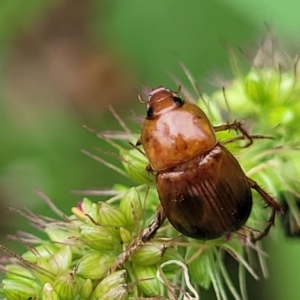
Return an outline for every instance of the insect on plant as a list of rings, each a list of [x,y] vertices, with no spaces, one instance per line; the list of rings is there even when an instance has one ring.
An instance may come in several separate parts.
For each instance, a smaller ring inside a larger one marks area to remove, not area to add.
[[[158,208],[151,224],[141,232],[137,240],[119,258],[118,265],[141,244],[151,239],[166,219],[181,233],[189,237],[202,240],[214,239],[239,230],[246,223],[252,208],[252,189],[256,191],[272,211],[264,230],[257,235],[252,237],[253,242],[259,240],[268,234],[269,230],[274,224],[276,213],[281,211],[281,206],[253,180],[247,177],[236,159],[216,137],[216,132],[234,129],[242,134],[233,140],[246,139],[245,148],[253,144],[253,138],[263,138],[263,136],[250,136],[239,121],[217,126],[212,126],[208,118],[202,110],[195,104],[179,97],[178,92],[173,92],[163,87],[159,87],[151,91],[148,101],[139,100],[147,105],[147,114],[142,127],[141,136],[135,146],[142,146],[149,163],[146,169],[155,176],[156,186],[161,204]]]

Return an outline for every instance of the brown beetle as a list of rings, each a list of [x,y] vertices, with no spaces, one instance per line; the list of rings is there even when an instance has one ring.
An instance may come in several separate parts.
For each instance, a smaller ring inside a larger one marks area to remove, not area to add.
[[[215,132],[230,129],[235,129],[241,132],[244,138],[248,140],[248,147],[252,142],[252,137],[262,138],[262,136],[249,136],[239,122],[213,127],[204,112],[195,104],[181,99],[177,92],[173,92],[163,87],[159,87],[150,93],[148,101],[141,101],[147,104],[147,115],[142,128],[141,137],[136,146],[142,145],[149,162],[148,170],[156,176],[156,185],[161,204],[151,224],[141,232],[138,238],[118,260],[119,264],[142,244],[153,237],[166,218],[180,232],[189,237],[206,240],[217,238],[230,233],[238,231],[246,222],[252,209],[252,196],[251,189],[257,190],[267,205],[273,209],[265,230],[251,240],[256,241],[267,235],[274,223],[276,212],[281,211],[281,206],[254,181],[247,177],[236,159],[216,138]]]
[[[178,92],[173,92],[163,87],[152,90],[147,101],[147,116],[143,125],[140,139],[138,143],[142,145],[149,161],[149,169],[156,175],[156,185],[162,207],[159,212],[160,216],[156,225],[158,229],[166,217],[177,230],[187,236],[198,239],[213,239],[238,230],[244,225],[250,214],[252,206],[252,197],[251,188],[255,189],[262,197],[266,204],[272,208],[272,213],[264,231],[252,240],[256,241],[266,235],[273,224],[276,212],[281,210],[281,206],[252,180],[247,178],[234,156],[217,140],[215,132],[234,128],[241,131],[244,136],[252,143],[251,139],[239,122],[213,127],[204,112],[196,105],[188,101],[184,101],[178,96]],[[151,237],[144,236],[144,240]]]

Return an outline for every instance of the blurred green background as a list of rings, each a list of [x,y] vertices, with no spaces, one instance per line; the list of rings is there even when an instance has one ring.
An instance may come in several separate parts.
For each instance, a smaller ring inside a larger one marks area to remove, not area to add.
[[[154,87],[161,85],[176,89],[174,78],[186,85],[188,81],[179,64],[184,63],[197,80],[203,91],[208,92],[219,87],[217,77],[231,79],[228,55],[224,45],[229,45],[233,48],[241,47],[253,54],[268,31],[268,26],[273,28],[278,41],[288,50],[296,52],[300,50],[300,2],[295,0],[249,0],[237,1],[231,0],[145,1],[129,0],[124,1],[60,0],[45,1],[37,0],[2,0],[0,4],[0,174],[1,231],[2,237],[19,229],[28,230],[19,217],[6,210],[8,206],[19,208],[25,206],[37,213],[51,214],[47,205],[34,194],[33,188],[41,188],[66,214],[82,197],[72,194],[71,190],[109,187],[116,182],[125,183],[124,179],[80,152],[81,148],[93,151],[93,147],[105,147],[101,141],[81,126],[85,124],[98,130],[118,129],[117,123],[108,111],[107,106],[111,103],[133,129],[138,130],[133,111],[142,116],[144,107],[139,104],[136,96],[145,86]],[[300,241],[287,239],[277,225],[279,232],[278,238],[268,241],[270,280],[249,284],[249,299],[298,299],[300,290],[300,261]],[[2,243],[7,244],[6,240],[2,238]]]

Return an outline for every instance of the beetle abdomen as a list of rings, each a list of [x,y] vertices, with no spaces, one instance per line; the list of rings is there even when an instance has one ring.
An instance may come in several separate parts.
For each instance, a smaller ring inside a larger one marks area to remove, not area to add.
[[[227,233],[236,231],[242,227],[248,219],[252,206],[252,196],[251,191],[244,173],[240,166],[234,157],[226,148],[219,144],[205,154],[203,154],[188,162],[158,173],[156,178],[158,194],[166,215],[171,224],[180,232],[187,236],[199,239],[213,239],[221,236]]]

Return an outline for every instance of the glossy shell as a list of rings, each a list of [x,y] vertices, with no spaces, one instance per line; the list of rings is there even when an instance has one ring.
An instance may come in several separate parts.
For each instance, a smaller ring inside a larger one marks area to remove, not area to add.
[[[179,97],[175,94],[165,89],[160,91],[158,88],[159,92],[151,94],[148,104],[148,109],[151,108],[153,112],[153,117],[146,119],[143,125],[141,136],[141,142],[150,164],[153,170],[163,170],[172,166],[180,164],[189,160],[213,147],[216,143],[216,138],[211,125],[208,119],[204,113],[199,107],[192,103],[185,101],[182,106],[178,107],[174,102],[173,97]]]
[[[173,226],[180,232],[187,236],[199,239],[211,239],[219,237],[227,233],[236,231],[242,227],[247,220],[251,211],[252,205],[252,194],[243,171],[237,161],[228,150],[221,145],[217,145],[204,155],[200,155],[191,161],[157,174],[157,188],[161,203],[168,219]]]
[[[225,147],[218,143],[213,128],[204,112],[194,104],[180,99],[177,94],[164,88],[157,88],[150,93],[147,105],[147,117],[143,125],[140,142],[143,146],[151,167],[156,177],[156,186],[165,215],[173,226],[180,232],[187,236],[199,239],[210,239],[217,238],[227,233],[236,231],[242,227],[248,219],[252,206],[252,195],[247,178],[236,159]]]

